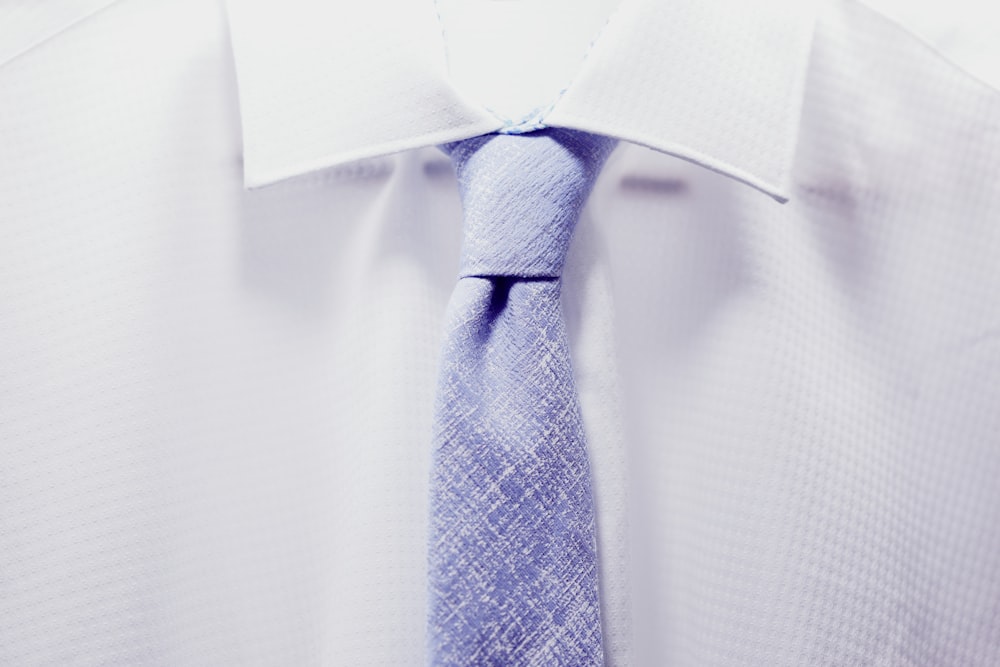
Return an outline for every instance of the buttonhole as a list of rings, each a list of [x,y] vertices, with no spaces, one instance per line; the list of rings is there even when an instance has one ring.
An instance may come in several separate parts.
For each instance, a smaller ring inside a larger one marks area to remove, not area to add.
[[[454,175],[453,167],[450,160],[432,160],[424,163],[423,168],[424,175],[432,179],[440,179],[450,177]]]
[[[370,158],[356,161],[334,167],[329,170],[328,176],[336,180],[374,180],[387,178],[393,172],[393,165],[392,160],[384,158]]]
[[[689,187],[684,180],[675,178],[644,176],[631,174],[624,176],[619,184],[621,188],[628,191],[673,196],[685,194]]]

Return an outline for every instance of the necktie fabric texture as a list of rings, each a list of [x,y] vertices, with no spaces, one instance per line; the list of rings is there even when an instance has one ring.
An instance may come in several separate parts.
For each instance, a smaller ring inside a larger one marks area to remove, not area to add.
[[[571,130],[549,129],[521,135],[486,135],[442,146],[456,168],[464,211],[464,233],[460,277],[449,304],[434,429],[431,489],[429,655],[433,665],[603,665],[598,589],[598,564],[591,476],[560,301],[560,276],[574,228],[602,165],[616,143],[613,139]]]

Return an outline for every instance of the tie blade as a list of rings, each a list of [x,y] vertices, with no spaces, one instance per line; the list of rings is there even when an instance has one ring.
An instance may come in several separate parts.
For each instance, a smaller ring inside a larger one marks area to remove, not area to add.
[[[433,474],[430,568],[432,664],[490,664],[601,665],[602,659],[594,515],[589,466],[560,307],[558,281],[511,281],[470,278],[461,280],[451,303],[452,326],[447,339],[439,395]]]

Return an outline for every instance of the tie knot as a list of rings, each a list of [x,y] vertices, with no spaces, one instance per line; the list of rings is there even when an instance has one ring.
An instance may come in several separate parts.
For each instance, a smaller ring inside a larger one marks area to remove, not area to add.
[[[598,173],[615,144],[612,138],[564,129],[547,129],[542,131],[517,135],[485,135],[442,146],[454,161],[459,183],[465,218],[460,276],[502,276],[526,278],[555,278],[560,276],[574,228]]]

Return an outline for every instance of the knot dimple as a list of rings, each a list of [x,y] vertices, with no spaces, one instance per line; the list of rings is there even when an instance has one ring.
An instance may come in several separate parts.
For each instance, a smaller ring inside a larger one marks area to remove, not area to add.
[[[575,225],[601,167],[615,145],[615,139],[564,129],[547,129],[543,131],[517,135],[487,135],[449,144],[443,147],[455,163],[465,215],[461,276],[500,276],[526,278],[556,278],[560,276]]]

